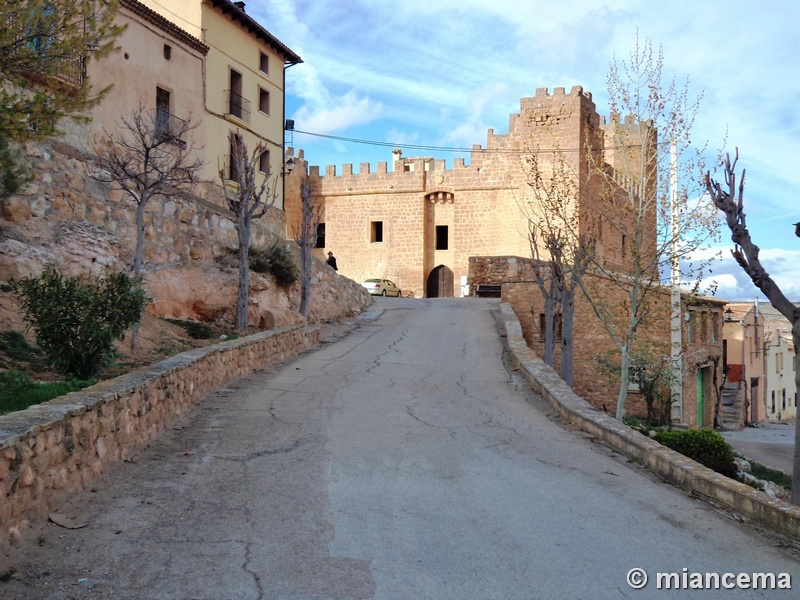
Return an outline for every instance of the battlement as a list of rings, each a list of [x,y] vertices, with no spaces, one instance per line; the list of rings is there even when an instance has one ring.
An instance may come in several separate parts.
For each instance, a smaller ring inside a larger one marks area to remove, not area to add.
[[[353,163],[343,163],[340,170],[336,165],[326,165],[323,172],[319,166],[308,166],[305,160],[294,159],[295,168],[305,169],[308,176],[313,178],[324,177],[343,177],[367,175],[373,174],[403,177],[404,176],[415,176],[422,173],[450,171],[469,167],[464,158],[456,158],[453,162],[453,169],[447,169],[446,160],[429,156],[423,157],[402,157],[401,153],[393,151],[394,157],[392,162],[393,170],[389,171],[389,163],[385,161],[377,162],[377,170],[373,171],[370,162],[359,163],[357,173],[353,167]],[[294,148],[286,147],[286,160],[294,156]],[[481,145],[473,145],[473,151],[482,149]],[[299,150],[299,156],[303,157],[303,150]]]
[[[552,96],[548,91],[548,87],[537,88],[534,97],[521,98],[520,103],[522,111],[538,108],[543,108],[566,104],[570,102],[579,102],[583,100],[588,100],[593,106],[592,95],[590,92],[584,92],[582,86],[573,86],[569,94],[566,94],[564,87],[558,87],[554,88]]]
[[[612,114],[607,120],[605,116],[601,117],[600,125],[603,129],[607,129],[612,126],[612,125],[621,129],[627,129],[631,130],[640,128],[643,124],[648,127],[653,127],[653,120],[639,121],[633,115],[629,114],[621,119],[619,114]]]
[[[606,121],[597,114],[591,93],[584,90],[582,86],[576,85],[567,93],[565,87],[555,87],[551,94],[547,87],[537,88],[534,96],[520,99],[521,112],[510,115],[508,133],[500,134],[488,128],[486,149],[479,144],[472,145],[469,165],[464,158],[455,158],[452,169],[447,168],[445,160],[432,157],[403,157],[401,149],[393,148],[391,161],[377,162],[377,170],[373,171],[369,162],[359,163],[357,172],[351,163],[345,163],[339,168],[335,165],[326,165],[323,171],[319,166],[305,167],[306,163],[301,161],[308,176],[314,178],[350,178],[364,176],[366,180],[383,179],[396,179],[404,184],[424,177],[424,173],[436,173],[437,177],[477,172],[500,160],[496,151],[522,149],[525,145],[523,139],[532,134],[535,127],[538,132],[536,136],[574,136],[574,127],[586,125],[598,131]]]

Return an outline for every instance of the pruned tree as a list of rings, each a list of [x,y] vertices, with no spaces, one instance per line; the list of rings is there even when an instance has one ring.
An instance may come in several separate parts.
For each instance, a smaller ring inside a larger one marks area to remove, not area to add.
[[[731,233],[731,240],[734,244],[731,254],[756,286],[767,298],[773,307],[779,311],[792,325],[792,337],[795,348],[800,348],[800,308],[786,297],[778,285],[767,272],[759,258],[760,248],[753,242],[747,226],[744,205],[745,169],[741,174],[741,180],[737,183],[736,167],[738,160],[738,147],[734,159],[730,160],[730,155],[726,155],[722,163],[724,171],[724,185],[712,179],[710,173],[705,174],[704,183],[705,189],[714,206],[724,215],[725,222]],[[800,419],[796,419],[791,500],[793,504],[800,505]],[[795,387],[800,391],[800,352],[796,352],[795,361]]]
[[[611,120],[603,129],[602,147],[594,140],[587,140],[584,154],[588,164],[586,183],[591,202],[585,203],[585,215],[595,233],[595,250],[588,254],[589,268],[577,280],[594,313],[620,354],[620,378],[615,417],[622,419],[630,376],[629,355],[640,328],[663,302],[659,293],[662,272],[668,272],[671,264],[713,244],[718,234],[718,216],[711,205],[689,199],[699,197],[703,170],[702,149],[692,149],[691,134],[700,99],[689,99],[688,81],[682,85],[664,77],[662,50],[654,51],[648,39],[642,44],[638,43],[627,59],[610,66],[608,77]],[[685,266],[681,278],[699,283],[708,263]],[[672,168],[681,177],[666,177]],[[679,189],[674,187],[674,180],[680,181]]]
[[[248,327],[249,281],[250,266],[249,261],[250,244],[253,221],[264,217],[278,198],[277,178],[271,174],[268,166],[261,167],[262,158],[268,151],[265,143],[258,143],[250,155],[242,136],[232,131],[229,135],[230,149],[230,160],[227,170],[223,167],[218,171],[227,205],[235,217],[234,224],[237,234],[238,245],[239,275],[236,311],[236,328],[240,331],[245,331]],[[266,173],[259,183],[258,173],[261,169]]]
[[[300,312],[306,322],[308,317],[310,305],[312,269],[312,258],[311,249],[316,246],[318,226],[321,220],[322,204],[314,205],[311,187],[305,179],[301,183],[300,191],[301,199],[301,220],[299,230],[294,226],[292,227],[294,238],[300,249],[301,265],[301,293]]]
[[[562,152],[552,151],[552,161],[543,161],[542,157],[545,153],[537,149],[526,155],[526,184],[530,191],[530,199],[523,208],[526,215],[534,276],[543,298],[544,318],[545,363],[553,366],[555,344],[559,328],[561,333],[560,376],[569,386],[573,385],[573,331],[575,296],[580,275],[587,269],[591,238],[581,229],[577,203],[579,183],[574,170],[570,168]]]
[[[92,0],[4,0],[0,11],[0,77],[0,146],[45,138],[59,133],[58,122],[67,117],[76,120],[89,120],[85,111],[101,101],[108,89],[94,90],[86,73],[86,61],[110,54],[115,48],[115,40],[124,28],[113,23],[119,4],[118,0],[99,2]],[[21,183],[26,172],[14,170],[15,156],[4,152],[0,157],[0,170],[16,176]],[[15,190],[4,185],[0,192],[6,197]]]
[[[133,277],[141,285],[145,226],[145,209],[152,198],[175,196],[196,183],[198,174],[204,163],[196,155],[190,133],[199,125],[190,121],[184,121],[161,111],[148,111],[140,105],[131,115],[122,118],[118,125],[118,133],[105,132],[107,143],[96,150],[95,165],[90,171],[90,176],[124,192],[125,196],[136,206],[136,241],[133,266]],[[133,327],[132,344],[134,349],[138,347],[138,323]]]
[[[646,424],[652,426],[661,426],[670,422],[670,412],[671,400],[670,387],[674,382],[675,374],[670,368],[667,358],[656,353],[650,348],[640,348],[630,351],[629,356],[629,380],[638,390],[645,402],[647,411]],[[621,367],[618,350],[610,353],[597,355],[597,367],[601,373],[615,378],[619,377]]]

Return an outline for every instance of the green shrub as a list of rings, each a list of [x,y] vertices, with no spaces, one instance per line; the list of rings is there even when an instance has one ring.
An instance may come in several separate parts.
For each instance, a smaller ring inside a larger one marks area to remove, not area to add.
[[[28,343],[23,334],[20,332],[12,330],[9,330],[0,332],[0,350],[13,359],[29,362],[36,362],[42,357],[43,353],[41,349]]]
[[[85,380],[91,379],[99,374],[102,368],[112,363],[116,356],[114,342],[124,339],[124,332],[141,318],[147,299],[137,282],[122,272],[84,279],[77,277],[64,277],[55,267],[48,267],[40,277],[30,277],[12,282],[14,293],[23,310],[25,322],[34,330],[38,346],[43,350],[51,363],[59,372]]]
[[[287,287],[295,282],[299,277],[299,271],[291,251],[285,246],[277,242],[269,246],[251,246],[249,254],[249,262],[250,270],[262,274],[271,274],[280,286]],[[229,248],[227,252],[218,258],[218,262],[227,267],[235,268],[238,264],[238,248]]]
[[[214,333],[209,326],[197,321],[169,318],[164,319],[170,323],[177,325],[183,328],[192,339],[210,339]]]
[[[77,391],[94,384],[95,380],[86,380],[68,379],[62,382],[54,382],[40,383],[33,381],[27,373],[13,370],[0,372],[0,414],[21,410],[33,405],[42,403],[73,391]]]
[[[736,477],[737,471],[731,446],[720,434],[709,429],[670,431],[657,433],[654,438],[658,442],[696,461],[721,474],[732,478]]]
[[[272,275],[280,286],[286,287],[294,283],[298,277],[298,270],[291,251],[285,246],[277,242],[266,248],[260,247],[251,247],[250,254],[250,264],[251,270],[261,273],[268,273]]]

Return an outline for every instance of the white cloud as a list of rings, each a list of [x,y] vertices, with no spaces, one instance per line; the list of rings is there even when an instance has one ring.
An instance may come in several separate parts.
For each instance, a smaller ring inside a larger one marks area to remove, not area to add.
[[[378,118],[381,111],[381,104],[372,102],[369,98],[358,96],[351,91],[338,98],[326,100],[322,106],[309,103],[298,109],[295,113],[296,128],[316,133],[327,134],[341,131],[349,127],[368,123]]]

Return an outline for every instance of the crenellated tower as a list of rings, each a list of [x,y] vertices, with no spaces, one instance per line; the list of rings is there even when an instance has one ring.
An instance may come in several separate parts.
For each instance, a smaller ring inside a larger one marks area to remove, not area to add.
[[[340,170],[329,164],[322,173],[317,166],[308,166],[301,149],[295,157],[293,148],[286,151],[295,161],[295,170],[286,177],[286,218],[288,231],[299,216],[299,180],[306,177],[317,201],[324,205],[325,247],[317,250],[321,255],[329,249],[336,253],[341,273],[359,281],[373,276],[393,279],[405,290],[417,296],[459,295],[461,278],[467,276],[469,256],[529,256],[528,225],[520,205],[529,193],[529,156],[535,152],[541,162],[563,160],[575,175],[579,196],[575,201],[575,210],[591,204],[593,191],[588,182],[591,164],[604,164],[604,127],[591,96],[580,86],[573,86],[568,94],[564,88],[538,88],[534,96],[520,99],[520,112],[510,115],[508,133],[500,134],[488,129],[486,146],[473,145],[468,162],[457,158],[449,169],[444,160],[433,157],[404,157],[400,148],[392,151],[391,161],[379,162],[374,172],[369,163],[361,163],[356,173],[352,164],[344,164]]]

